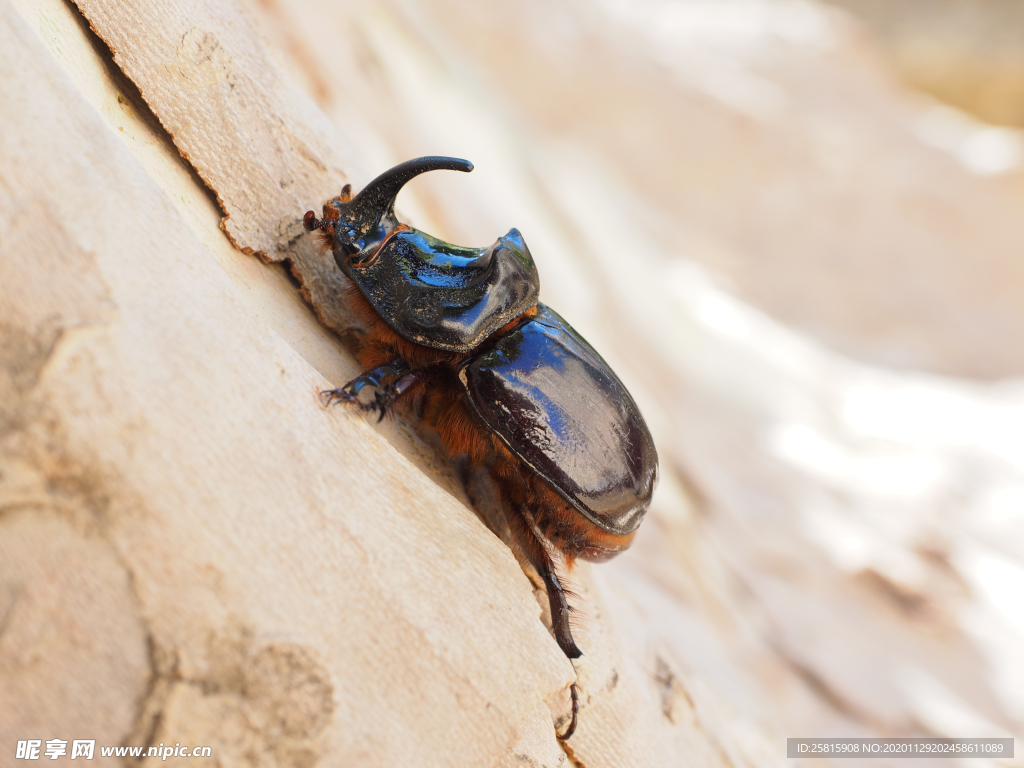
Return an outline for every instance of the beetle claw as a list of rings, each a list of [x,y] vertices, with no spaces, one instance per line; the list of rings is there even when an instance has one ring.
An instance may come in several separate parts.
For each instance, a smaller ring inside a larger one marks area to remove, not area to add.
[[[398,394],[398,391],[393,382],[392,383],[378,389],[375,394],[375,400],[373,406],[379,411],[378,424],[383,420],[390,407],[394,402]]]
[[[330,390],[324,390],[319,393],[319,397],[324,407],[329,407],[336,402],[358,402],[356,396],[347,390],[348,384],[343,387]]]

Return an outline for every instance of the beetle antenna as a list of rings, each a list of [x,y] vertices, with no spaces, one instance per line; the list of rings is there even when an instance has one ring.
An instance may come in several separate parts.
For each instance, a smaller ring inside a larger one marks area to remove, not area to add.
[[[332,248],[333,232],[328,230],[332,225],[332,219],[327,216],[325,210],[325,217],[319,220],[311,209],[303,216],[303,223],[304,229],[311,232],[315,231],[319,231],[320,235],[320,244],[317,256],[321,257]]]
[[[303,227],[308,231],[313,231],[320,228],[323,224],[323,220],[318,219],[313,210],[308,210],[303,217]]]
[[[306,212],[303,218],[303,226],[307,231],[324,230],[333,225],[333,222],[337,217],[332,218],[325,214],[323,219],[317,218],[314,212],[311,210]]]

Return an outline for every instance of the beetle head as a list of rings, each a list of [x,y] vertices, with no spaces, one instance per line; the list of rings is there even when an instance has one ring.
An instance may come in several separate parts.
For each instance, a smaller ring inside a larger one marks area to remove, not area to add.
[[[318,220],[312,210],[306,213],[303,220],[304,227],[309,231],[322,230],[330,240],[330,245],[340,268],[347,273],[350,267],[365,263],[374,257],[391,232],[404,225],[399,223],[394,211],[395,198],[404,185],[413,178],[427,171],[443,169],[469,172],[473,170],[473,164],[463,159],[439,156],[428,156],[410,160],[392,168],[374,179],[354,197],[350,198],[348,184],[339,196],[328,201],[323,208],[323,218]]]

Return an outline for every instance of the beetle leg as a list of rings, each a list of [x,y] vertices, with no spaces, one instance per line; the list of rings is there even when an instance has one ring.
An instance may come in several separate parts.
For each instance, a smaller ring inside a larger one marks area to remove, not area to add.
[[[570,609],[562,586],[549,559],[549,564],[542,574],[548,594],[552,617],[552,624],[556,640],[561,648],[568,658],[573,659],[582,656],[582,652],[576,645],[572,636],[569,623]]]
[[[539,533],[535,531],[526,514],[521,511],[518,516],[520,525],[513,526],[517,529],[519,542],[528,558],[544,582],[548,595],[551,614],[553,634],[560,647],[568,658],[573,659],[581,657],[582,652],[575,643],[571,631],[569,621],[570,608],[560,581],[556,573],[554,565]]]
[[[554,569],[554,564],[544,545],[543,538],[537,530],[530,517],[519,507],[515,507],[516,514],[508,516],[509,531],[516,546],[515,549],[529,560],[543,580],[548,594],[551,611],[553,631],[559,646],[569,659],[579,658],[582,654],[572,636],[569,624],[569,607],[563,589]],[[570,723],[563,734],[556,733],[556,737],[562,741],[568,740],[574,733],[578,724],[579,702],[579,692],[577,683],[573,682],[570,687],[572,706],[572,713]]]
[[[421,373],[409,370],[409,364],[402,358],[396,358],[382,366],[369,370],[337,389],[321,391],[320,396],[325,408],[338,401],[357,405],[361,410],[368,411],[375,410],[379,412],[378,423],[382,420],[394,403],[403,395],[423,380]],[[375,388],[374,400],[366,402],[359,399],[360,392],[367,387]]]
[[[397,357],[385,364],[365,372],[347,383],[340,388],[322,391],[319,396],[325,407],[337,402],[357,403],[363,410],[377,409],[377,402],[364,403],[358,399],[359,393],[367,386],[377,389],[384,387],[393,382],[409,370],[409,366],[404,359]]]

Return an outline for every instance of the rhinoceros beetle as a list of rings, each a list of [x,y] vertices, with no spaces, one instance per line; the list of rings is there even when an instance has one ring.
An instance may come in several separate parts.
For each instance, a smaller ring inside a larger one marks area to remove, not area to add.
[[[353,198],[349,186],[323,206],[322,220],[309,210],[303,219],[306,230],[319,230],[351,286],[347,289],[350,307],[368,331],[359,358],[366,371],[342,387],[322,393],[325,404],[341,401],[384,414],[399,401],[413,401],[421,424],[435,433],[450,456],[486,469],[504,509],[509,538],[542,577],[549,599],[555,640],[570,660],[581,655],[570,630],[568,602],[555,569],[559,552],[568,567],[577,559],[602,562],[628,548],[651,500],[657,477],[657,455],[649,430],[628,391],[597,352],[554,311],[538,302],[540,276],[520,231],[513,229],[486,249],[453,245],[397,221],[394,199],[405,184],[420,173],[441,169],[469,172],[474,166],[465,160],[433,156],[407,161],[379,175]],[[578,691],[572,684],[573,717],[563,739],[570,737],[577,723]],[[358,397],[366,387],[376,392],[369,402]]]

